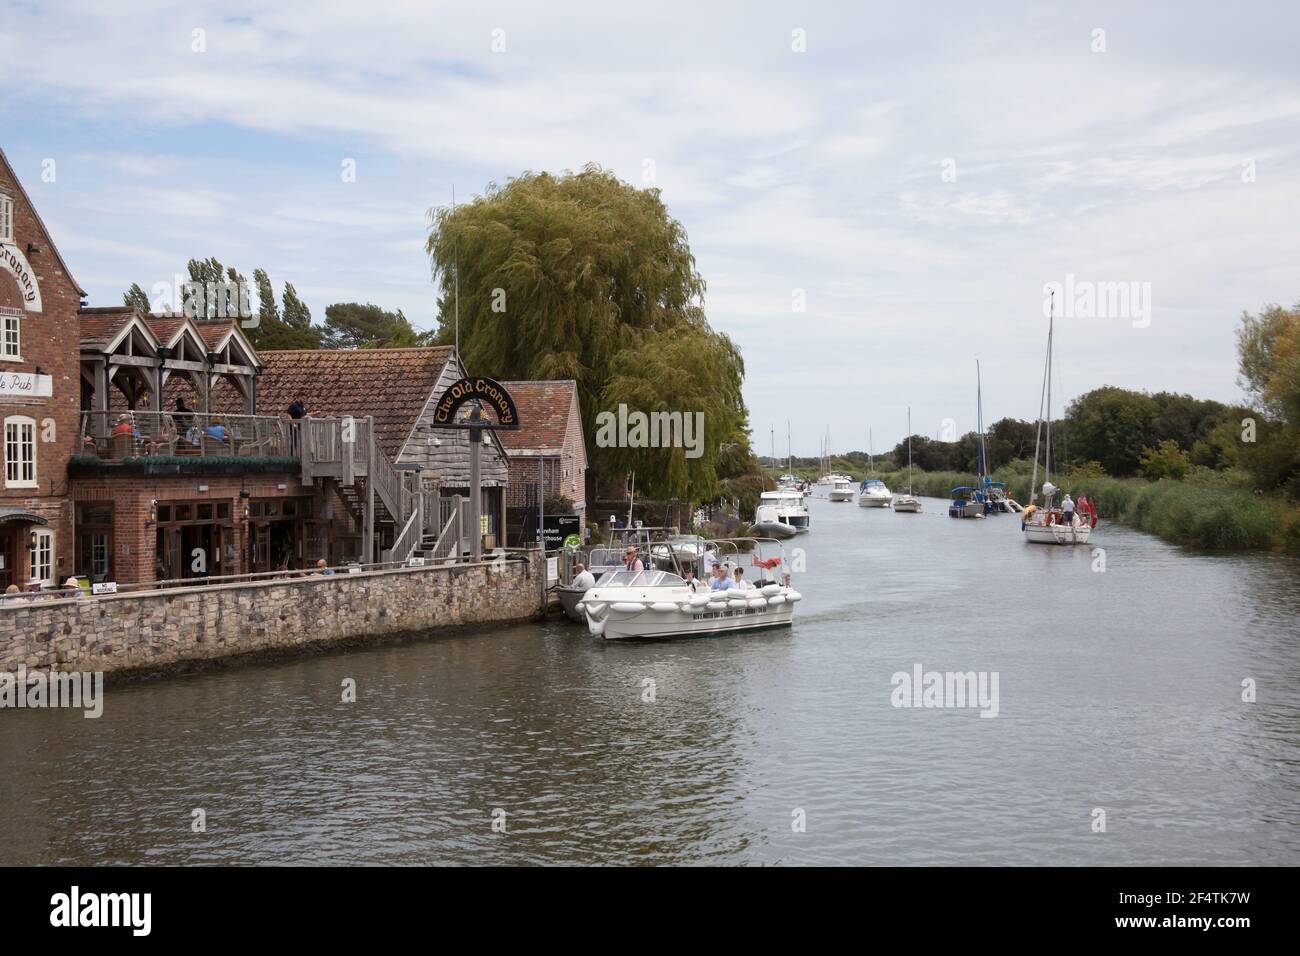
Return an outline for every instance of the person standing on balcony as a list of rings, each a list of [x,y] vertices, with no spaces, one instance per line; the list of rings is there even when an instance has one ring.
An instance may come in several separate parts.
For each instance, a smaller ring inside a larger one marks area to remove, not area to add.
[[[296,398],[288,407],[287,411],[292,420],[290,424],[290,454],[296,456],[298,452],[299,431],[301,427],[300,420],[306,417],[308,413],[304,403],[300,398]]]

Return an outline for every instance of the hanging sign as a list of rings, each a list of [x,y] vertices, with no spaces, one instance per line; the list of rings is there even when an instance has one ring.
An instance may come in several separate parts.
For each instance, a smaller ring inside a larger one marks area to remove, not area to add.
[[[500,430],[516,430],[520,428],[517,408],[509,391],[500,383],[492,379],[481,376],[461,379],[449,386],[436,403],[432,422],[432,426],[451,428],[484,427]],[[472,426],[456,420],[456,412],[468,402],[477,400],[490,407],[496,415],[496,423],[486,422],[479,426]]]

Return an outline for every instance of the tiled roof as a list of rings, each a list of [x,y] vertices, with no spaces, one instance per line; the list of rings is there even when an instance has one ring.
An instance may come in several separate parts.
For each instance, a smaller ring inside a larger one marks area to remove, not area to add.
[[[83,349],[97,349],[106,348],[136,312],[135,308],[124,306],[114,307],[83,308],[78,311],[80,342]]]
[[[234,320],[226,319],[216,319],[208,320],[196,320],[194,324],[210,348],[215,348],[230,330],[234,324]]]
[[[501,431],[497,433],[507,452],[519,450],[558,450],[563,447],[571,411],[574,406],[576,383],[572,380],[552,381],[518,381],[502,383],[510,392],[515,401],[519,415],[520,429],[515,431]]]
[[[427,402],[442,371],[453,351],[451,347],[436,348],[262,351],[258,354],[265,366],[257,384],[258,409],[260,414],[281,414],[296,400],[302,400],[311,416],[374,416],[376,440],[389,458],[395,460]]]

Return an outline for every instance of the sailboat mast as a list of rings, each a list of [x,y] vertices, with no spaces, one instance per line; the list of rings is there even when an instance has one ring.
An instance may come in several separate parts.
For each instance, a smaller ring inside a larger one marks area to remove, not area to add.
[[[1038,491],[1037,472],[1038,474],[1039,455],[1043,431],[1044,407],[1048,376],[1050,369],[1051,347],[1051,330],[1054,313],[1054,291],[1052,289],[1049,300],[1049,337],[1047,354],[1045,360],[1043,383],[1040,389],[1040,407],[1036,431],[1034,456],[1029,499],[1028,504],[1034,505]]]
[[[789,420],[787,420],[787,473],[792,473],[792,456],[790,424]]]
[[[977,358],[977,427],[979,431],[980,446],[979,450],[980,470],[980,481],[987,496],[989,481],[986,438],[982,414],[982,380],[979,360]]]
[[[1051,430],[1052,424],[1051,383],[1052,361],[1054,330],[1054,307],[1049,312],[1049,331],[1047,355],[1046,397],[1046,441],[1044,465],[1044,482],[1050,481],[1052,458],[1052,451]],[[1054,289],[1052,295],[1052,301],[1054,306]]]
[[[873,441],[873,437],[871,429],[869,429],[869,460],[871,472],[874,477],[874,464]]]
[[[912,461],[911,438],[912,433],[910,415],[910,405],[907,410],[908,428],[908,435],[907,439],[908,451],[908,494],[912,496]]]

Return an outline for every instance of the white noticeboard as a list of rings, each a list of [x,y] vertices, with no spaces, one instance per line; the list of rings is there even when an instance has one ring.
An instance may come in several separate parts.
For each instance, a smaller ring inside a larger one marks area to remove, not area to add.
[[[547,557],[546,567],[547,583],[549,584],[558,579],[558,557]]]
[[[92,595],[109,594],[117,594],[117,586],[116,582],[101,582],[92,584]]]

